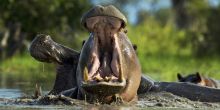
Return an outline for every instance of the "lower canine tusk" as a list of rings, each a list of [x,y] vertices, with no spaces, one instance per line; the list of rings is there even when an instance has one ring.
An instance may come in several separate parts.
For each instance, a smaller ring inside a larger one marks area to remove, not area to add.
[[[118,81],[121,82],[125,81],[124,80],[124,72],[122,68],[122,57],[120,51],[119,52],[119,77]]]
[[[88,76],[88,70],[86,66],[83,71],[83,77],[84,81],[88,81],[89,77]]]
[[[118,81],[121,82],[123,82],[124,78],[123,72],[121,68],[121,64],[120,66],[119,71],[119,77]]]

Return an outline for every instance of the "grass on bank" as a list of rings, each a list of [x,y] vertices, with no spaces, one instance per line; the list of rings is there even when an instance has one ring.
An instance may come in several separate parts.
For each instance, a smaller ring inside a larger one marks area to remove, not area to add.
[[[15,85],[11,83],[24,82],[30,82],[34,84],[37,83],[45,83],[50,85],[51,87],[51,84],[55,78],[55,68],[52,64],[42,63],[37,61],[33,58],[27,53],[22,55],[17,55],[0,63],[0,74],[1,84],[5,82],[8,86],[13,85]],[[3,84],[2,86],[4,86]]]
[[[156,80],[161,81],[176,81],[177,79],[176,75],[178,72],[181,73],[187,74],[195,72],[201,72],[203,75],[215,78],[216,79],[220,79],[220,59],[217,57],[198,59],[193,57],[187,56],[177,56],[153,55],[149,55],[144,57],[139,57],[139,58],[142,68],[144,74],[149,76]],[[0,74],[2,78],[4,76],[8,78],[7,80],[11,81],[15,80],[37,82],[53,82],[55,77],[55,67],[51,64],[41,63],[32,58],[29,54],[26,54],[22,56],[16,56],[12,58],[0,63]]]
[[[192,73],[199,72],[205,76],[211,77],[215,79],[220,79],[220,58],[216,57],[212,57],[210,58],[208,57],[200,59],[190,56],[170,56],[150,55],[152,56],[147,56],[143,58],[141,56],[140,60],[142,67],[143,73],[150,76],[154,79],[160,81],[177,81],[177,73],[181,73],[185,75]]]

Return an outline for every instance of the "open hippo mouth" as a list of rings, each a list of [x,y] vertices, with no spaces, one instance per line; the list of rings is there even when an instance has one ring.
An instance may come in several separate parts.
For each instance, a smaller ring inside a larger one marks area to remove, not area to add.
[[[87,27],[91,28],[92,33],[89,40],[86,42],[83,48],[82,53],[85,55],[83,51],[87,50],[89,47],[90,51],[91,52],[87,52],[88,61],[85,65],[82,72],[83,74],[83,82],[81,87],[87,92],[92,94],[107,95],[112,95],[120,92],[125,87],[126,83],[125,79],[123,74],[122,65],[121,51],[119,42],[118,33],[120,26],[120,21],[116,22],[116,21],[112,22],[117,19],[115,18],[110,18],[112,21],[106,21],[104,21],[110,19],[106,19],[105,17],[93,17],[95,18],[90,18],[87,23]],[[105,23],[108,22],[112,23],[111,25]],[[93,21],[97,19],[97,22]],[[92,23],[89,22],[92,21]]]

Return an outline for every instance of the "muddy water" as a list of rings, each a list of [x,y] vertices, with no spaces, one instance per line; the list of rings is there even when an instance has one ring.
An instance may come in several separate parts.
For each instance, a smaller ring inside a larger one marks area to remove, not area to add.
[[[188,99],[176,96],[169,93],[164,92],[160,93],[149,93],[142,95],[139,96],[139,100],[135,103],[129,104],[113,104],[109,105],[91,104],[87,103],[84,101],[75,100],[75,102],[71,105],[33,105],[21,104],[17,104],[7,103],[12,100],[14,100],[13,101],[20,97],[33,95],[34,87],[34,86],[37,82],[30,82],[31,81],[26,82],[21,80],[14,81],[16,80],[9,80],[5,81],[1,80],[0,93],[0,109],[7,110],[5,109],[12,110],[10,109],[25,110],[49,110],[58,109],[60,110],[65,109],[63,110],[69,109],[90,110],[129,110],[140,109],[159,110],[163,109],[168,110],[179,109],[177,110],[184,109],[220,109],[220,103],[215,103],[197,102],[188,100]],[[49,80],[48,78],[47,82],[40,82],[39,85],[41,85],[44,94],[48,93],[48,92],[51,88],[53,85],[53,79]]]

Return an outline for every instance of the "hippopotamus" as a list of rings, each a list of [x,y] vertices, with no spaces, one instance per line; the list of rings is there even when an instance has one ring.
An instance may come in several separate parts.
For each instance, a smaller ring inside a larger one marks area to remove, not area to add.
[[[215,79],[203,76],[198,72],[195,73],[191,74],[190,74],[186,76],[183,76],[179,73],[177,73],[177,77],[179,82],[186,82],[196,84],[201,86],[205,86],[209,87],[218,88],[220,87],[219,82],[220,81],[215,80]]]
[[[62,90],[62,94],[67,95],[72,95],[69,97],[80,99],[85,99],[90,100],[97,99],[102,102],[110,102],[114,99],[121,99],[128,102],[137,99],[137,91],[139,87],[141,79],[141,67],[132,44],[124,32],[124,28],[127,21],[123,14],[117,9],[113,6],[101,7],[103,6],[96,6],[84,15],[81,21],[83,25],[90,33],[89,37],[84,43],[80,53],[73,50],[69,48],[56,43],[49,36],[45,35],[38,35],[31,45],[30,50],[31,55],[35,58],[40,61],[47,62],[53,62],[58,64],[58,74],[55,84],[54,89],[49,93],[53,94],[60,93]],[[62,83],[59,79],[63,76]],[[35,49],[39,49],[38,51]]]
[[[48,94],[61,94],[75,99],[79,99],[89,101],[98,101],[104,103],[110,103],[114,101],[131,102],[137,100],[137,95],[150,92],[154,92],[165,91],[194,100],[207,101],[220,101],[220,95],[219,95],[220,90],[196,86],[187,83],[167,82],[157,82],[146,76],[142,76],[141,66],[131,41],[127,37],[125,29],[127,22],[126,18],[118,9],[111,5],[107,6],[103,6],[97,5],[82,16],[81,23],[90,34],[88,38],[84,43],[81,50],[79,52],[67,47],[53,41],[49,35],[40,34],[33,40],[29,49],[31,56],[37,60],[43,62],[53,63],[56,64],[57,72],[55,83],[53,88]],[[205,94],[207,95],[200,95]]]

